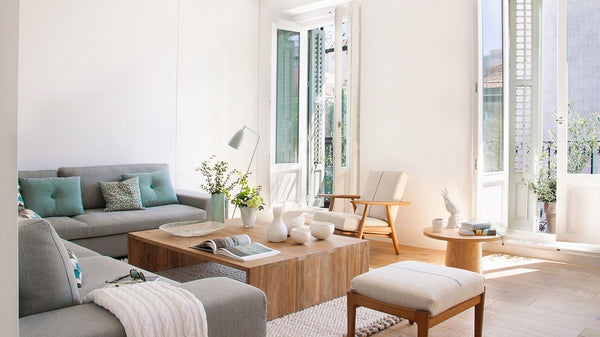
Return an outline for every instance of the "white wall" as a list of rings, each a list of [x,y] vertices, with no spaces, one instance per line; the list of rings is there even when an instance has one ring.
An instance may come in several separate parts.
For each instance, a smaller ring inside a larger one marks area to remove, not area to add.
[[[19,130],[19,169],[55,168],[63,166],[148,162],[160,162],[175,163],[177,46],[178,3],[153,0],[77,2],[63,0],[48,2],[21,0],[21,6]]]
[[[246,124],[255,129],[257,124],[258,0],[180,1],[137,0],[125,2],[113,0],[97,2],[54,1],[50,3],[22,0],[20,54],[19,169],[38,169],[71,166],[150,162],[167,162],[179,187],[197,188],[201,181],[193,169],[212,154],[231,162],[231,166],[244,171],[251,156],[246,148],[238,152],[228,149],[227,142],[233,133]]]
[[[409,245],[443,249],[444,243],[424,237],[421,229],[431,225],[431,218],[447,216],[440,192],[446,186],[453,200],[459,205],[466,218],[471,217],[471,192],[472,176],[471,155],[473,75],[474,8],[475,1],[455,1],[435,0],[426,1],[362,0],[361,27],[361,107],[360,111],[361,163],[361,177],[364,182],[368,169],[405,170],[410,178],[403,198],[414,203],[399,212],[396,225],[400,242]]]
[[[15,192],[17,157],[17,122],[18,94],[17,90],[18,76],[18,46],[19,24],[19,0],[9,0],[0,2],[0,133],[1,137],[0,146],[0,200],[5,200],[0,205],[0,222],[2,226],[2,234],[0,238],[0,268],[3,272],[2,288],[0,286],[0,336],[18,336],[18,299],[17,234]]]
[[[231,167],[244,172],[247,168],[256,138],[249,133],[238,151],[226,146],[231,136],[246,124],[256,131],[257,125],[258,29],[258,0],[242,0],[202,1],[182,0],[179,43],[178,109],[177,162],[179,186],[196,190],[202,178],[193,170],[212,155],[230,162]],[[250,171],[255,171],[256,162]],[[255,175],[249,180],[254,181]]]

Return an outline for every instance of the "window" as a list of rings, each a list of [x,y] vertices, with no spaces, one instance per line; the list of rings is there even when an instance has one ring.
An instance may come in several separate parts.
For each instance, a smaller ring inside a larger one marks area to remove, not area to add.
[[[298,163],[299,121],[299,71],[300,37],[299,32],[288,31],[279,29],[277,32],[277,62],[276,107],[276,164],[293,163]]]

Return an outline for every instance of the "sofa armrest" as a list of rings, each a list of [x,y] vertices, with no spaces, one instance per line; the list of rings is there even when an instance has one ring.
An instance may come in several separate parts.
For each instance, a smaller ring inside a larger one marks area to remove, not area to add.
[[[178,200],[181,204],[198,208],[202,209],[209,212],[211,203],[211,198],[210,194],[202,192],[191,191],[187,190],[177,190],[176,192]]]
[[[51,335],[69,337],[93,337],[97,336],[124,337],[126,336],[124,328],[116,317],[106,310],[92,303],[86,303],[49,311],[28,316],[19,319],[19,328],[20,336],[25,337],[47,336]]]
[[[202,279],[184,283],[179,287],[189,290],[204,304],[208,323],[208,336],[215,337],[239,336],[252,337],[266,337],[267,306],[266,297],[263,291],[255,287],[224,277]]]

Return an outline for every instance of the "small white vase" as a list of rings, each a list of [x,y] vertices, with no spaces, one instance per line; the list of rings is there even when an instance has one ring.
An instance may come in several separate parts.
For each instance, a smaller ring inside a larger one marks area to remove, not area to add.
[[[256,220],[257,213],[258,209],[257,208],[247,207],[241,207],[240,210],[243,226],[243,227],[247,228],[254,227]]]
[[[288,232],[287,227],[283,221],[282,218],[283,209],[280,207],[274,207],[273,210],[273,221],[267,229],[267,237],[270,242],[282,242],[286,240]]]

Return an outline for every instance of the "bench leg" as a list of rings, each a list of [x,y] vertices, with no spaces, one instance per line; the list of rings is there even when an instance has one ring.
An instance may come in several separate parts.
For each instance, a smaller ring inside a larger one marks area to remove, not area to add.
[[[417,325],[417,336],[420,337],[426,337],[428,336],[429,328],[429,320],[430,316],[428,312],[419,311],[415,311],[415,321]]]
[[[357,306],[355,301],[354,294],[348,291],[347,296],[347,337],[354,337],[355,335],[356,310]]]
[[[484,304],[485,292],[480,295],[481,300],[479,304],[475,305],[475,311],[474,332],[474,336],[477,337],[482,337],[483,320],[484,312]]]

